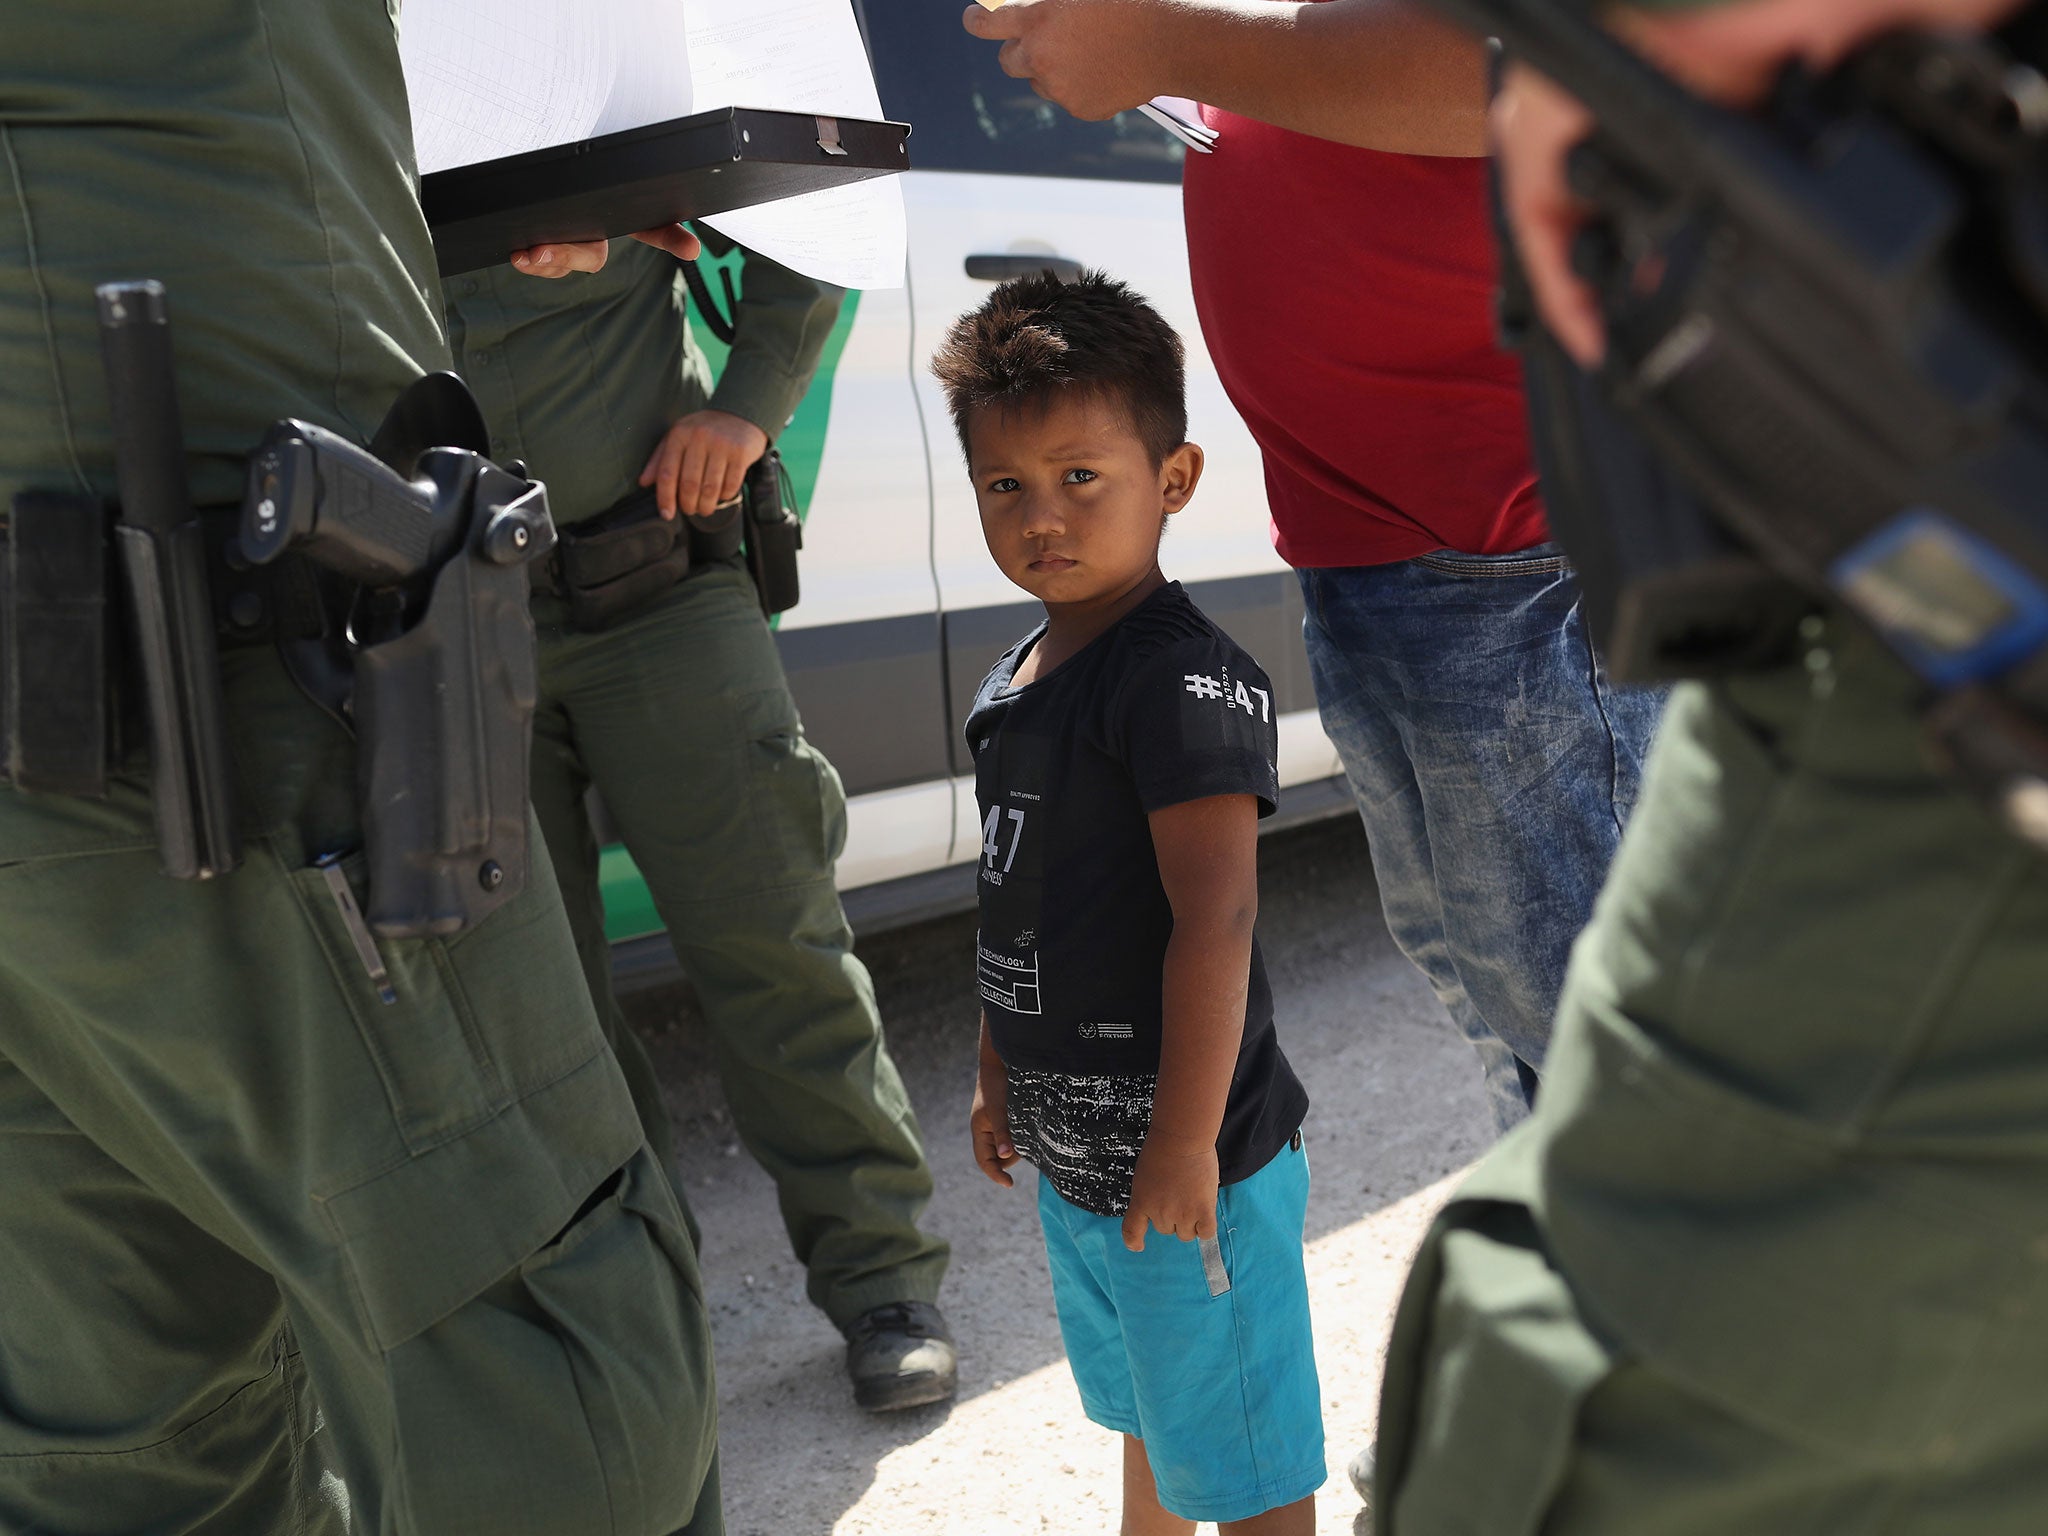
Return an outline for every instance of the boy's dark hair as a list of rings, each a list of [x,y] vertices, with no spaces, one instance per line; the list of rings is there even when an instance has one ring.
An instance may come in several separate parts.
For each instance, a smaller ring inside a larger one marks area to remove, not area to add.
[[[1002,283],[982,306],[957,320],[932,361],[932,371],[943,388],[965,454],[971,417],[979,410],[1043,402],[1068,390],[1124,407],[1155,468],[1187,439],[1183,345],[1174,330],[1140,294],[1098,271],[1087,271],[1072,283],[1043,272]]]

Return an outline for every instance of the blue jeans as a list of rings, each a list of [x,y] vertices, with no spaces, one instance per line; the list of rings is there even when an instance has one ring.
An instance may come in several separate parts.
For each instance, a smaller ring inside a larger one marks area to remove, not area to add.
[[[1324,727],[1338,748],[1365,826],[1386,920],[1398,947],[1420,968],[1481,1058],[1496,1124],[1503,1132],[1527,1115],[1571,945],[1587,919],[1637,793],[1641,769],[1663,702],[1663,690],[1617,688],[1608,681],[1591,647],[1580,612],[1576,576],[1556,546],[1545,544],[1507,555],[1479,556],[1442,551],[1387,565],[1301,570],[1307,649]]]

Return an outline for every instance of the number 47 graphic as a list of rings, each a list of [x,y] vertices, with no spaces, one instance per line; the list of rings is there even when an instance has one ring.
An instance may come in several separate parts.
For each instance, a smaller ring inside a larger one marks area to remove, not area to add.
[[[998,842],[1002,818],[1006,813],[1012,824],[1009,849],[1002,865],[1002,872],[1007,873],[1014,862],[1025,819],[1025,813],[1014,809],[1006,811],[999,807],[990,810],[985,821],[983,832],[983,851],[991,869],[1002,851]]]

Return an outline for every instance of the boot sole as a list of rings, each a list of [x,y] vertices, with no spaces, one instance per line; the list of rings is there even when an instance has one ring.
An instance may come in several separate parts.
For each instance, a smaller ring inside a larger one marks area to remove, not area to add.
[[[873,1412],[887,1412],[944,1401],[956,1394],[956,1377],[950,1373],[924,1372],[903,1376],[855,1382],[854,1396],[857,1406]]]

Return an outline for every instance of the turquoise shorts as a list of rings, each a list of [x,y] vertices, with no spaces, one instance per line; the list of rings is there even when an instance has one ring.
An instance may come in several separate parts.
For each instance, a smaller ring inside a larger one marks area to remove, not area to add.
[[[1185,1519],[1215,1522],[1241,1520],[1306,1498],[1326,1480],[1324,1439],[1303,1257],[1309,1166],[1297,1139],[1256,1174],[1218,1190],[1218,1239],[1188,1242],[1149,1232],[1142,1252],[1124,1248],[1120,1218],[1100,1216],[1069,1203],[1040,1178],[1039,1203],[1062,1337],[1086,1413],[1098,1425],[1143,1439],[1162,1506]]]

